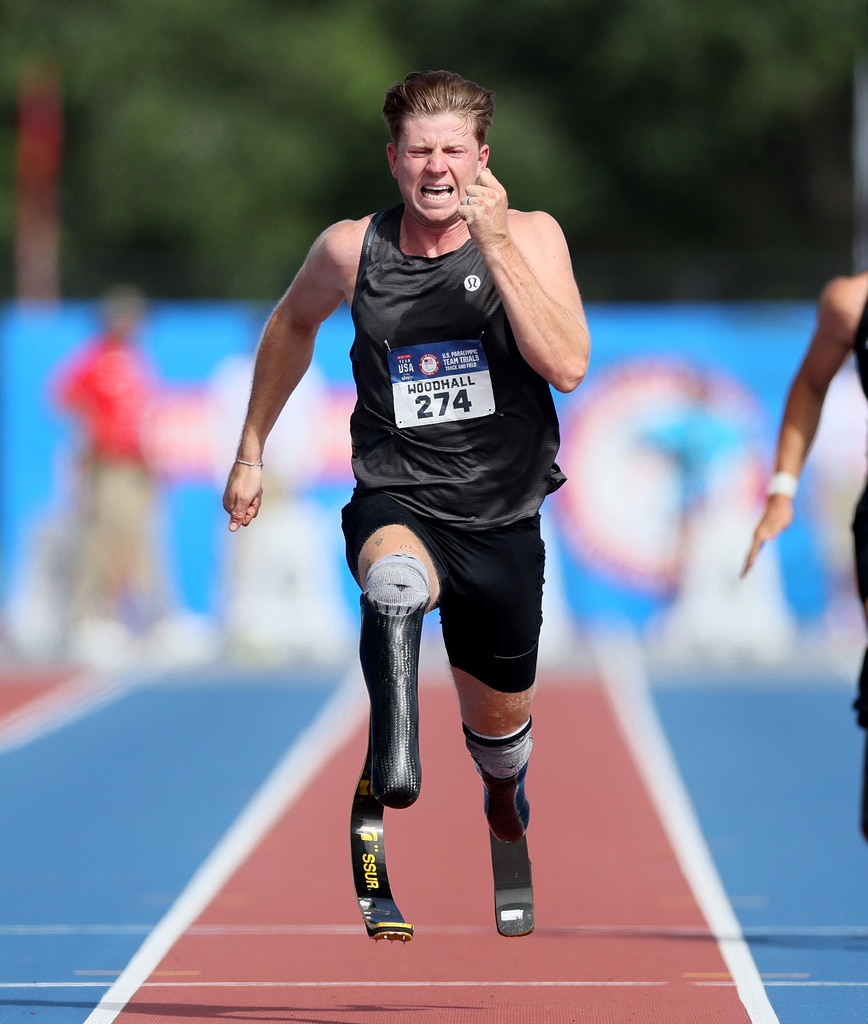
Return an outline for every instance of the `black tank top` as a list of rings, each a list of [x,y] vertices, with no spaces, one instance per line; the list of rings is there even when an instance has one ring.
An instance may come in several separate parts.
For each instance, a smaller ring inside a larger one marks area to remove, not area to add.
[[[536,514],[545,496],[566,481],[554,460],[559,446],[559,429],[550,387],[521,357],[497,291],[472,240],[454,252],[438,257],[405,256],[398,247],[403,205],[374,217],[363,247],[352,310],[355,334],[351,357],[358,398],[350,421],[356,493],[385,492],[419,514],[470,529],[502,526]]]

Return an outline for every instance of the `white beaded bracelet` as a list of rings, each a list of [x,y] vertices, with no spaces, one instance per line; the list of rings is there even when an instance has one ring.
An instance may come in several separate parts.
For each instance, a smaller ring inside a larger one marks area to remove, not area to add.
[[[244,460],[240,458],[236,458],[235,462],[243,465],[252,467],[257,468],[263,468],[264,464],[263,462],[253,462]]]
[[[780,471],[775,473],[771,478],[767,490],[767,496],[779,494],[784,495],[790,498],[794,497],[798,488],[798,478],[794,474],[784,471]]]

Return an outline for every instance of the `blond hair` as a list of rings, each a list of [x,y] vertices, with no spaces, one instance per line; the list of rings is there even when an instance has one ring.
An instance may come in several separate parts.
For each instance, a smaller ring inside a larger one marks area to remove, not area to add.
[[[462,115],[468,120],[474,135],[480,145],[484,144],[494,114],[494,93],[452,72],[441,71],[410,72],[404,79],[386,90],[383,115],[394,143],[398,141],[406,118],[414,116],[429,116],[445,113],[454,113]]]

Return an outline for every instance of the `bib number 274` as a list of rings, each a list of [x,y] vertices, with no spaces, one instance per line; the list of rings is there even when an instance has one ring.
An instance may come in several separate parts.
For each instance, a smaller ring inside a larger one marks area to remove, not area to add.
[[[439,393],[418,395],[415,400],[416,415],[419,420],[435,418],[443,418],[449,415],[450,410],[455,414],[468,416],[471,410],[472,406],[467,390],[463,388],[455,392],[444,391]]]

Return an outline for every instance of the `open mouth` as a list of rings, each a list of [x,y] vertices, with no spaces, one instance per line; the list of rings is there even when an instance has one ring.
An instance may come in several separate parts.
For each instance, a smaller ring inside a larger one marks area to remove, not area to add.
[[[423,186],[421,190],[423,197],[427,199],[440,200],[449,198],[454,192],[453,187],[448,185],[430,185]]]

